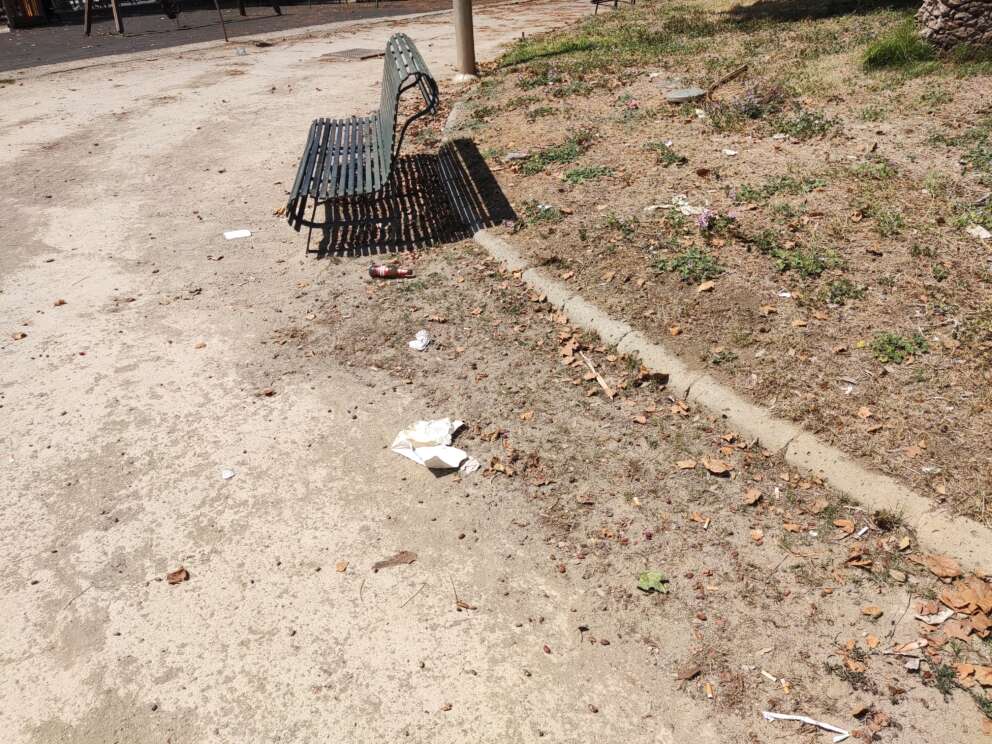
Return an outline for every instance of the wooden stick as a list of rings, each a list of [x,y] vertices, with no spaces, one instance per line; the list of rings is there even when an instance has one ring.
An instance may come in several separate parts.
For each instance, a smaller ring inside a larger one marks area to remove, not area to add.
[[[84,33],[87,37],[91,35],[92,19],[92,10],[93,0],[85,0],[84,7]]]
[[[111,0],[113,17],[117,33],[123,35],[124,33],[124,28],[118,0]]]
[[[706,93],[707,97],[711,96],[716,89],[725,84],[735,79],[747,71],[748,65],[745,64],[733,71],[716,82],[709,87]]]
[[[615,393],[606,382],[605,380],[598,372],[586,355],[582,351],[578,351],[583,360],[590,370],[595,376],[597,381],[608,397],[611,399],[615,397]]]
[[[240,16],[246,16],[245,0],[238,0],[238,10]]]

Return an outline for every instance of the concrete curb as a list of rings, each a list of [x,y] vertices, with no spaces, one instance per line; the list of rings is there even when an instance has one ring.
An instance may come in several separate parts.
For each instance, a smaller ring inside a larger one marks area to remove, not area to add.
[[[969,519],[934,511],[930,500],[913,492],[888,476],[869,470],[853,458],[788,421],[776,418],[768,410],[747,401],[731,389],[704,373],[693,369],[674,353],[618,320],[529,264],[511,244],[485,230],[479,230],[472,238],[493,257],[514,271],[522,271],[522,279],[536,291],[546,295],[549,303],[567,314],[572,324],[597,333],[606,343],[615,344],[621,353],[638,355],[644,365],[653,371],[669,374],[669,390],[678,396],[720,415],[730,427],[749,438],[756,439],[767,449],[782,453],[786,462],[804,472],[820,477],[833,488],[871,510],[889,510],[899,514],[917,533],[921,546],[930,551],[952,554],[967,566],[979,571],[992,571],[992,530]]]

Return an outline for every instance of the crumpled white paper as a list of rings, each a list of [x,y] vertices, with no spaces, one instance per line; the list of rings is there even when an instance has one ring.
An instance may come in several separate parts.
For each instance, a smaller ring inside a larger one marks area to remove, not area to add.
[[[411,426],[399,432],[391,445],[393,451],[415,462],[431,469],[456,469],[469,456],[461,449],[451,446],[452,436],[463,425],[463,421],[445,418],[436,420],[418,421]]]
[[[408,342],[409,347],[417,351],[425,351],[432,341],[432,339],[427,330],[419,330],[415,335],[414,339]]]

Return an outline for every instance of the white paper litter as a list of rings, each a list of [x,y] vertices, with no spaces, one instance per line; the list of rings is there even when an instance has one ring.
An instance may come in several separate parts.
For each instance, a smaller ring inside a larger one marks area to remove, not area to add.
[[[970,235],[983,241],[992,239],[992,232],[980,225],[976,224],[972,224],[966,228],[966,232]]]
[[[955,614],[953,610],[946,607],[945,609],[935,614],[929,615],[917,614],[913,617],[929,625],[940,625],[950,618]]]
[[[225,239],[230,240],[238,239],[252,236],[252,231],[245,229],[238,229],[236,230],[228,230],[223,233]]]
[[[702,207],[695,206],[690,204],[686,195],[679,194],[672,197],[672,205],[679,210],[678,211],[687,216],[700,215],[706,210]]]
[[[457,469],[468,456],[463,450],[450,446],[453,434],[464,425],[462,421],[445,418],[436,420],[423,420],[415,422],[412,426],[399,432],[391,445],[393,451],[415,462],[431,469]]]
[[[232,469],[225,468],[221,470],[221,478],[224,480],[229,480],[233,478],[237,473]]]
[[[794,720],[839,734],[831,739],[836,744],[845,740],[851,736],[849,732],[833,725],[815,720],[807,716],[782,714],[765,711],[763,713],[764,719],[769,721],[778,720]]]
[[[731,149],[726,149],[726,148],[722,150],[722,152],[725,156],[732,157],[737,155],[738,151]]]
[[[430,334],[425,330],[422,329],[417,332],[414,339],[408,342],[408,346],[412,349],[419,351],[425,351],[432,341]]]
[[[458,471],[463,475],[468,475],[478,471],[482,464],[475,458],[470,457],[462,463]]]
[[[781,290],[776,293],[779,298],[788,299],[792,297],[791,292],[785,290]]]

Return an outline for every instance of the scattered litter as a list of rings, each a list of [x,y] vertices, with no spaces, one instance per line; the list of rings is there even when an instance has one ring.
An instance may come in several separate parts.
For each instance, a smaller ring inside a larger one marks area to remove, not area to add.
[[[474,458],[468,457],[462,464],[459,469],[459,472],[463,475],[468,475],[478,471],[481,466],[480,462]]]
[[[860,538],[864,536],[869,530],[869,526],[865,526],[860,530],[859,530],[855,536],[856,538]]]
[[[236,471],[232,469],[226,468],[221,470],[221,478],[224,480],[229,480],[236,476]]]
[[[919,671],[921,662],[920,658],[916,657],[912,657],[907,659],[905,666],[906,670],[912,672]]]
[[[405,269],[394,266],[383,264],[370,264],[368,271],[371,278],[411,278],[415,276],[413,269]]]
[[[373,572],[377,572],[382,569],[402,565],[412,564],[416,560],[417,556],[415,552],[403,550],[392,556],[374,563],[372,568]]]
[[[725,156],[732,157],[738,155],[738,151],[732,149],[728,149],[726,148],[722,150],[722,152]]]
[[[966,228],[966,232],[970,235],[980,240],[984,241],[992,239],[992,232],[980,225],[976,224],[972,224]]]
[[[695,216],[703,214],[706,208],[695,206],[690,204],[686,195],[679,194],[672,197],[672,204],[681,214],[688,216]]]
[[[775,676],[763,669],[761,669],[761,675],[773,683],[779,681]]]
[[[787,139],[788,135],[784,133],[777,133],[772,136],[772,139],[777,140],[783,140]]]
[[[798,715],[792,715],[775,713],[767,711],[763,711],[763,716],[766,721],[783,720],[792,720],[797,721],[839,734],[831,739],[836,744],[845,740],[850,736],[850,732],[827,723],[821,722],[806,716]]]
[[[786,290],[781,290],[777,292],[777,297],[784,299],[788,299],[792,298],[792,293]]]
[[[914,618],[929,625],[940,625],[952,617],[956,613],[951,609],[945,609],[937,613],[929,615],[915,614]]]
[[[706,90],[698,87],[688,87],[670,91],[665,94],[665,98],[669,103],[678,104],[686,103],[700,98],[706,95]]]
[[[236,230],[229,230],[224,232],[223,235],[225,239],[230,240],[251,237],[252,233],[249,229],[238,229]]]
[[[236,49],[236,55],[239,56],[247,56],[247,49],[243,47],[240,47]]]
[[[392,451],[431,469],[456,469],[469,457],[463,450],[450,446],[453,434],[463,425],[463,421],[445,418],[436,420],[423,420],[415,422],[412,426],[399,432],[391,445]]]
[[[408,342],[409,347],[417,351],[424,351],[431,344],[432,339],[428,331],[422,329],[417,332],[414,339]]]
[[[702,119],[708,118],[706,113],[705,110],[698,108],[694,110],[694,112],[697,118]]]
[[[190,576],[188,570],[181,566],[177,569],[167,574],[166,579],[169,585],[175,585],[187,581]]]
[[[668,594],[668,580],[660,571],[645,571],[640,574],[638,579],[637,588],[646,593],[650,593],[654,592]]]
[[[503,156],[503,162],[510,162],[526,160],[530,157],[530,153],[526,151],[509,152]]]

